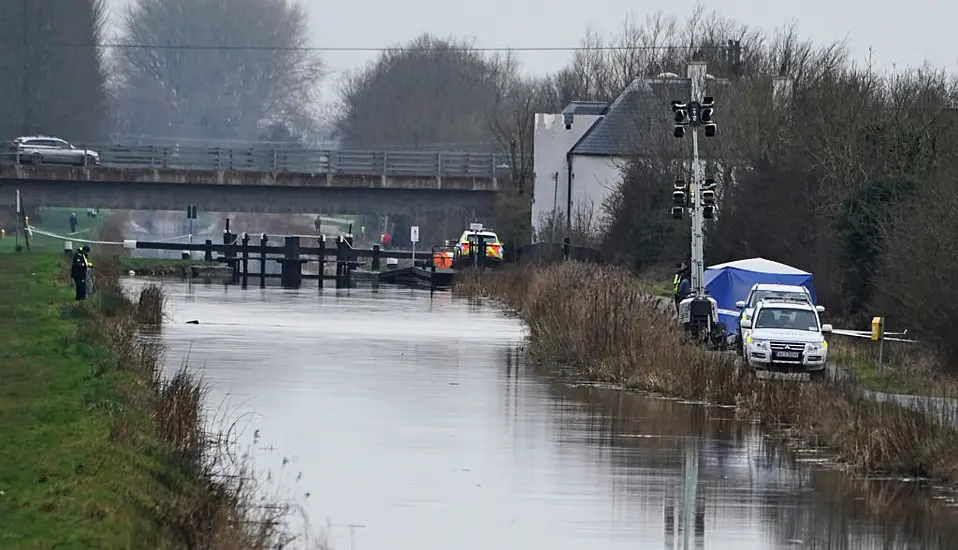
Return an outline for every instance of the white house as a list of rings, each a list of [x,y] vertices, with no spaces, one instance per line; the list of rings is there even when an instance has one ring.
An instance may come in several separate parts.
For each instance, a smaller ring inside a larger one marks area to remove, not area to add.
[[[590,220],[593,225],[600,225],[605,217],[603,206],[607,198],[621,181],[621,172],[628,160],[648,154],[651,149],[670,144],[672,120],[670,105],[671,100],[686,100],[690,94],[690,80],[666,73],[654,78],[635,79],[611,105],[594,102],[572,102],[559,114],[536,114],[534,134],[534,184],[532,214],[532,225],[538,234],[549,219],[559,217],[568,222],[570,213],[573,225],[579,220]],[[536,234],[536,241],[551,240],[551,235]]]

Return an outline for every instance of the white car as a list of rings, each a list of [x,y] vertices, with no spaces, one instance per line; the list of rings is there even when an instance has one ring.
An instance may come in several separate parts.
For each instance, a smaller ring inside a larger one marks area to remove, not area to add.
[[[755,306],[753,318],[741,321],[744,328],[751,329],[744,343],[744,357],[750,367],[761,370],[773,370],[794,371],[807,373],[814,378],[824,377],[826,367],[828,347],[824,335],[832,331],[831,325],[822,325],[815,307],[807,303],[765,300]]]
[[[811,294],[805,286],[792,285],[759,283],[752,286],[745,300],[736,302],[736,308],[741,310],[739,317],[739,327],[736,342],[738,351],[744,354],[743,344],[748,336],[748,329],[741,327],[741,321],[750,319],[757,304],[764,300],[783,301],[814,304]],[[822,306],[815,306],[818,313],[823,313],[826,309]]]
[[[78,149],[69,143],[59,138],[43,136],[34,136],[30,137],[20,137],[10,141],[9,152],[19,163],[28,163],[36,165],[47,163],[58,164],[69,164],[82,166],[86,165],[91,166],[100,164],[100,155],[95,151],[84,149]]]

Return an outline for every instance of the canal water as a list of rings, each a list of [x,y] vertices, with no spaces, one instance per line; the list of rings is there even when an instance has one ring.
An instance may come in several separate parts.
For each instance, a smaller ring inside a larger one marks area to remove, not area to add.
[[[689,548],[730,549],[822,548],[831,549],[951,548],[958,546],[954,516],[914,483],[861,481],[820,463],[816,453],[787,454],[754,425],[736,420],[730,410],[558,382],[522,361],[524,326],[513,316],[489,304],[425,291],[392,288],[265,290],[163,280],[169,299],[169,321],[162,331],[170,368],[188,361],[210,384],[209,404],[219,417],[238,419],[255,450],[258,469],[269,474],[271,495],[298,499],[313,526],[325,530],[334,549],[410,549],[423,550],[683,548],[687,532]],[[683,494],[691,494],[689,521],[682,522]],[[131,288],[146,281],[130,279]]]

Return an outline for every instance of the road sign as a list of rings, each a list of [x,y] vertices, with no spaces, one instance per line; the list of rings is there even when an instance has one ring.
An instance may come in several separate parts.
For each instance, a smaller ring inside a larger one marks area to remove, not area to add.
[[[411,226],[410,231],[410,241],[413,243],[418,243],[419,241],[419,227],[417,226]]]
[[[190,219],[197,219],[197,206],[195,205],[189,205],[187,211],[187,218]]]
[[[469,226],[469,230],[472,232],[478,232],[483,231],[483,227],[484,228],[482,223],[470,223]]]

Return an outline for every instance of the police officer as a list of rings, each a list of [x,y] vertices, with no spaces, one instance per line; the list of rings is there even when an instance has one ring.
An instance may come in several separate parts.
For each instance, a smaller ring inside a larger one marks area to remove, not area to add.
[[[679,304],[683,298],[680,295],[679,288],[684,275],[688,269],[687,265],[683,262],[676,266],[676,271],[673,280],[673,298],[675,302],[676,310],[678,313]]]
[[[87,279],[88,269],[92,268],[92,264],[89,259],[88,255],[90,251],[89,246],[84,246],[75,252],[72,260],[71,271],[71,276],[76,286],[76,300],[81,301],[85,299],[87,295]]]

